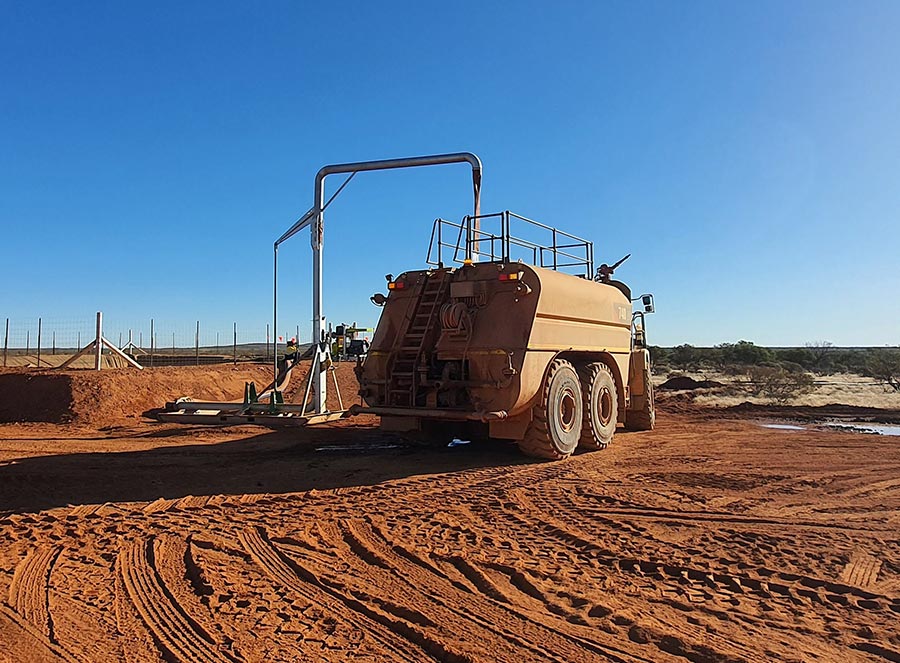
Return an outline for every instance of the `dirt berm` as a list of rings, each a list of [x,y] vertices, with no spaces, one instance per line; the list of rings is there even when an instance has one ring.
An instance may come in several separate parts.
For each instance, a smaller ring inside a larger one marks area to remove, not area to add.
[[[235,366],[195,367],[165,367],[143,370],[119,369],[96,372],[87,370],[59,371],[50,370],[36,371],[11,370],[0,373],[0,422],[31,422],[72,423],[101,426],[139,417],[147,410],[164,406],[165,402],[184,396],[214,400],[240,400],[245,382],[254,380],[260,388],[272,376],[269,366],[244,364]]]

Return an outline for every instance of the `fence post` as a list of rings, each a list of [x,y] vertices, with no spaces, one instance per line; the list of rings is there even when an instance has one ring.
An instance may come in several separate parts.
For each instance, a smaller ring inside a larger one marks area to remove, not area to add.
[[[199,367],[199,340],[200,322],[198,321],[196,322],[195,341],[195,365]]]
[[[265,359],[268,364],[269,358],[270,335],[270,328],[268,322],[266,325],[266,348]]]
[[[102,312],[97,311],[96,320],[95,354],[95,370],[100,371],[102,367],[102,350],[103,346],[102,337]]]
[[[3,362],[3,366],[7,367],[8,348],[9,332],[9,318],[6,318],[5,335],[4,339]]]
[[[36,360],[37,368],[40,368],[41,350],[42,322],[42,318],[39,316],[38,323],[37,337]]]
[[[173,330],[172,339],[172,356],[175,357],[176,353],[176,335],[174,331]]]
[[[151,319],[150,324],[150,366],[153,367],[154,352],[155,344],[154,321],[155,320]]]
[[[52,333],[52,355],[56,356],[56,348],[55,333],[55,329]]]
[[[26,356],[31,353],[30,352],[30,329],[26,329]]]
[[[236,321],[233,324],[233,364],[236,365],[236,354],[237,338]]]

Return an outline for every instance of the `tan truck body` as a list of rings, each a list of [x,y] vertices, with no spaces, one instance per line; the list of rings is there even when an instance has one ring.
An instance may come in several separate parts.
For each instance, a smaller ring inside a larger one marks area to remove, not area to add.
[[[413,428],[423,420],[485,421],[491,437],[520,440],[525,434],[544,395],[551,367],[562,361],[579,370],[597,362],[607,367],[615,384],[616,420],[626,421],[633,398],[644,396],[643,373],[649,374],[649,360],[645,349],[632,347],[632,306],[627,287],[617,282],[603,283],[517,262],[470,263],[459,267],[407,272],[394,279],[365,362],[357,369],[361,395],[371,410],[381,414],[386,425]]]

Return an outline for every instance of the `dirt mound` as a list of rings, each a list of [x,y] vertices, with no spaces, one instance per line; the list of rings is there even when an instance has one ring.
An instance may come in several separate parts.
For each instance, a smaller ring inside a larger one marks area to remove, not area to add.
[[[140,417],[146,411],[164,406],[166,402],[186,396],[199,400],[222,401],[241,401],[245,382],[254,381],[259,391],[270,382],[272,369],[269,365],[239,364],[195,367],[160,367],[141,371],[130,369],[99,371],[31,371],[11,370],[0,373],[0,423],[23,422],[73,423],[102,426]],[[345,408],[357,401],[358,386],[351,363],[335,364],[334,376],[340,387]],[[288,398],[291,402],[300,402],[304,396],[308,365],[299,365],[291,382]],[[336,410],[339,405],[334,389],[334,379],[328,375],[328,407]]]
[[[670,413],[694,413],[698,408],[694,400],[694,394],[687,392],[672,393],[662,392],[656,393],[655,404],[658,411]]]
[[[710,380],[697,381],[688,376],[675,376],[658,386],[658,389],[669,390],[694,390],[698,389],[720,387],[724,386],[722,383]]]
[[[208,367],[173,367],[139,370],[127,369],[100,371],[13,371],[0,374],[0,422],[39,422],[62,423],[68,422],[100,426],[138,417],[146,410],[164,405],[166,401],[185,396],[207,398],[211,400],[233,400],[241,398],[245,381],[264,382],[271,369],[260,365],[240,365]]]

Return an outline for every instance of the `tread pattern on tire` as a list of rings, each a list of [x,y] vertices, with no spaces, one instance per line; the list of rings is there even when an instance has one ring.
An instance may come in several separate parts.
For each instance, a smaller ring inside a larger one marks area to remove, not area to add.
[[[615,379],[611,370],[607,365],[601,362],[594,362],[579,368],[578,373],[581,380],[584,399],[582,434],[579,444],[580,448],[585,449],[598,450],[607,448],[611,441],[603,442],[598,442],[598,438],[594,434],[591,420],[590,403],[590,395],[593,382],[601,372],[606,372],[609,376],[613,386],[613,409],[614,416],[618,417],[618,394],[615,388]]]
[[[644,381],[649,390],[650,397],[645,400],[645,405],[642,409],[626,410],[625,426],[626,430],[633,431],[645,431],[652,430],[655,426],[655,407],[652,380],[649,368],[645,368],[644,373]]]
[[[541,396],[539,402],[533,407],[532,418],[524,437],[517,442],[521,451],[529,456],[551,460],[559,460],[567,457],[572,454],[562,454],[554,446],[550,438],[547,407],[550,388],[554,374],[561,368],[568,365],[575,372],[574,366],[567,360],[557,358],[553,360],[541,388]]]

